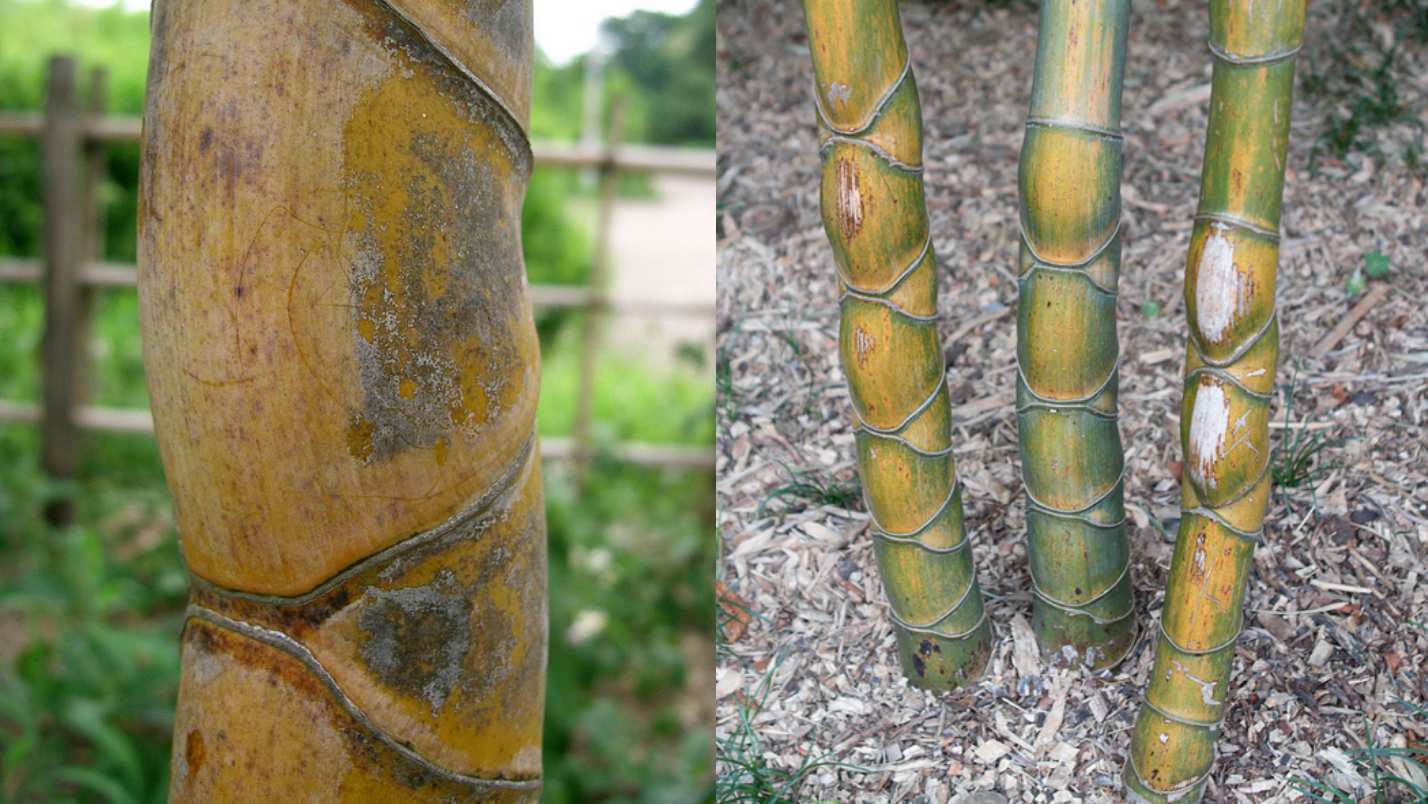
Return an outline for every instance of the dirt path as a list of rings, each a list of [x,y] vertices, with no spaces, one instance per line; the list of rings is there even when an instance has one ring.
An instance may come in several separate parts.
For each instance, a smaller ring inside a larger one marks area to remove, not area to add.
[[[748,0],[721,4],[718,108],[720,137],[719,353],[728,377],[718,408],[720,574],[733,600],[725,612],[753,611],[726,633],[717,674],[719,736],[729,741],[747,713],[760,740],[760,758],[790,773],[810,759],[828,760],[807,773],[798,799],[944,802],[964,790],[999,790],[1012,801],[1120,801],[1119,775],[1154,643],[1144,635],[1121,666],[1100,674],[1051,669],[1025,648],[1030,615],[1016,429],[1013,411],[1017,165],[1035,44],[1036,11],[1031,4],[903,3],[904,22],[924,109],[928,205],[941,274],[942,330],[979,576],[999,641],[986,679],[954,695],[931,695],[909,688],[901,676],[853,471],[848,398],[836,360],[835,275],[817,211],[818,164],[802,18],[796,3]],[[1404,40],[1397,88],[1411,119],[1384,131],[1379,155],[1327,161],[1312,175],[1308,155],[1331,107],[1297,91],[1279,277],[1282,386],[1272,441],[1281,457],[1325,438],[1316,477],[1276,492],[1251,580],[1226,719],[1207,801],[1292,801],[1294,777],[1312,776],[1363,796],[1369,769],[1350,758],[1363,741],[1365,714],[1375,743],[1393,745],[1428,740],[1428,729],[1409,707],[1428,705],[1428,633],[1408,621],[1427,612],[1428,427],[1427,195],[1423,173],[1401,159],[1404,132],[1428,121],[1428,57],[1422,45]],[[1178,511],[1178,428],[1185,336],[1181,278],[1197,193],[1207,111],[1206,18],[1201,5],[1134,3],[1125,96],[1124,259],[1118,315],[1122,348],[1121,400],[1139,620],[1146,634],[1160,612]],[[1374,250],[1393,265],[1390,291],[1323,357],[1309,351],[1355,307],[1345,282]],[[1326,68],[1325,42],[1343,41],[1335,4],[1312,3],[1300,77]],[[1297,381],[1289,428],[1281,427],[1290,380]],[[791,474],[808,486],[791,495]]]
[[[618,302],[662,302],[697,306],[699,314],[659,319],[649,316],[624,315],[612,322],[607,332],[613,347],[647,352],[655,360],[667,359],[679,343],[696,343],[710,353],[713,340],[714,275],[710,268],[715,259],[714,210],[714,180],[663,175],[655,180],[656,198],[652,200],[628,200],[617,203],[612,220],[611,251],[616,260],[611,285],[612,297]]]

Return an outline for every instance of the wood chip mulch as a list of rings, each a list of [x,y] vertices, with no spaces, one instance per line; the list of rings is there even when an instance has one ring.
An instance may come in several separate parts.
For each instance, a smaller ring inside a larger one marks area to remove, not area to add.
[[[838,364],[835,274],[817,209],[818,171],[809,61],[798,3],[744,0],[719,6],[718,517],[723,632],[716,676],[719,736],[726,739],[749,715],[768,764],[791,771],[806,760],[827,760],[806,775],[799,799],[947,802],[971,791],[998,791],[1013,801],[1120,801],[1119,775],[1152,650],[1179,510],[1178,425],[1185,336],[1182,272],[1199,183],[1210,71],[1203,4],[1134,3],[1125,88],[1124,259],[1118,315],[1122,348],[1121,411],[1141,639],[1122,665],[1100,674],[1049,667],[1032,642],[1018,450],[1012,402],[1015,372],[1016,169],[1035,51],[1036,9],[1025,3],[903,3],[903,17],[924,109],[927,200],[941,272],[942,329],[957,426],[956,439],[979,575],[999,641],[984,680],[955,694],[929,694],[909,687],[901,675],[861,503],[789,487],[795,481],[856,490],[848,396]],[[1273,443],[1279,458],[1315,437],[1325,441],[1312,481],[1277,490],[1251,578],[1220,755],[1206,801],[1295,801],[1294,777],[1321,779],[1363,799],[1373,779],[1353,753],[1366,744],[1423,746],[1428,725],[1411,707],[1428,703],[1428,579],[1423,557],[1428,549],[1428,197],[1423,170],[1405,162],[1401,143],[1414,141],[1428,121],[1428,52],[1406,39],[1400,44],[1398,90],[1407,118],[1369,135],[1383,146],[1309,168],[1309,151],[1333,107],[1300,90],[1295,100],[1279,280],[1282,344]],[[1325,47],[1345,26],[1330,3],[1312,3],[1300,77],[1326,64]],[[1345,283],[1375,250],[1389,258],[1391,274],[1350,299]],[[1407,775],[1413,770],[1385,761],[1384,771]]]

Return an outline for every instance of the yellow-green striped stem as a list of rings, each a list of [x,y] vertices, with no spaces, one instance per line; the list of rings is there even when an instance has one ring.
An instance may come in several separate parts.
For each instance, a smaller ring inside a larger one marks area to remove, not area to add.
[[[1124,779],[1132,800],[1195,801],[1201,797],[1215,758],[1215,741],[1224,715],[1236,639],[1242,626],[1242,606],[1254,545],[1261,540],[1270,487],[1268,426],[1278,348],[1275,290],[1281,201],[1289,131],[1294,59],[1302,38],[1306,0],[1212,0],[1210,49],[1215,58],[1208,132],[1199,204],[1187,260],[1185,287],[1189,333],[1181,427],[1185,467],[1182,480],[1183,513],[1171,566],[1154,667],[1135,726]]]
[[[1119,189],[1121,169],[1120,99],[1130,0],[1043,1],[1032,96],[1020,163],[1021,237],[1019,286],[1017,411],[1027,509],[1028,560],[1034,596],[1033,627],[1043,651],[1101,668],[1116,663],[1130,650],[1136,627],[1123,502],[1124,465],[1117,410],[1119,356],[1115,312],[1121,254]]]
[[[920,106],[894,0],[805,0],[805,11],[814,71],[822,163],[821,208],[841,282],[840,352],[857,422],[858,463],[881,574],[889,600],[902,666],[913,685],[938,689],[959,686],[981,675],[990,654],[990,633],[963,523],[961,493],[952,452],[950,406],[936,324],[936,269],[923,197]]]

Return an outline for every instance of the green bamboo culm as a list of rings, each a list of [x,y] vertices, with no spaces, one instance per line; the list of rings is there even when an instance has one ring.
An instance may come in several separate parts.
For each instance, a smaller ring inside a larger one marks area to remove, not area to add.
[[[1211,0],[1210,50],[1214,58],[1209,122],[1199,203],[1187,258],[1185,293],[1189,333],[1180,427],[1183,452],[1182,515],[1169,576],[1153,670],[1135,725],[1124,776],[1128,797],[1139,802],[1199,801],[1213,767],[1216,741],[1225,712],[1235,644],[1243,622],[1242,606],[1255,545],[1261,541],[1270,488],[1268,427],[1278,352],[1278,319],[1274,308],[1281,204],[1288,143],[1293,76],[1305,20],[1306,0]]]
[[[1136,628],[1123,495],[1124,464],[1117,409],[1119,354],[1115,314],[1121,254],[1119,191],[1122,159],[1120,100],[1130,0],[1046,0],[1042,3],[1033,89],[1019,169],[1021,238],[1019,284],[1017,413],[1027,511],[1028,560],[1033,594],[1033,627],[1044,653],[1099,668],[1117,663],[1131,648]]]
[[[950,404],[936,322],[937,270],[924,201],[920,107],[895,0],[805,0],[804,8],[814,72],[822,170],[820,208],[840,279],[840,357],[852,397],[859,471],[902,666],[912,685],[935,689],[955,688],[980,677],[990,656],[991,635],[963,522],[962,498],[952,450]]]

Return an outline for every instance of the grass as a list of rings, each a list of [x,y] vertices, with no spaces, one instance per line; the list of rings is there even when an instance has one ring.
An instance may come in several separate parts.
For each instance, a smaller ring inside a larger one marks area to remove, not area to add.
[[[718,804],[733,804],[737,802],[758,802],[762,804],[789,804],[801,800],[797,792],[810,774],[823,767],[850,767],[826,758],[815,759],[806,755],[797,767],[787,768],[767,759],[754,720],[770,694],[773,677],[782,660],[781,654],[771,664],[761,679],[753,697],[742,696],[737,706],[737,722],[734,729],[716,740],[716,754],[719,773],[716,789]]]
[[[1314,486],[1336,466],[1338,462],[1322,454],[1327,450],[1338,446],[1338,442],[1312,430],[1308,426],[1291,427],[1297,384],[1297,374],[1292,376],[1289,383],[1283,387],[1284,401],[1284,428],[1281,442],[1275,451],[1271,468],[1272,484],[1278,489],[1294,489],[1306,486]]]
[[[756,517],[762,517],[766,508],[772,504],[780,503],[784,514],[797,512],[815,506],[830,505],[846,509],[854,506],[859,501],[859,487],[854,483],[840,482],[809,470],[793,469],[779,461],[779,466],[786,478],[786,482],[772,488],[760,503]]]
[[[1365,746],[1352,751],[1349,756],[1362,776],[1366,777],[1370,785],[1370,797],[1366,798],[1355,791],[1347,791],[1327,782],[1303,775],[1292,780],[1295,787],[1309,799],[1326,804],[1360,804],[1367,801],[1376,804],[1396,804],[1400,802],[1428,802],[1428,786],[1400,775],[1389,764],[1396,759],[1417,773],[1420,778],[1428,778],[1428,748],[1418,747],[1395,748],[1375,744],[1371,725],[1364,719]],[[1428,716],[1428,707],[1415,706],[1402,701],[1403,706],[1411,707],[1420,720]]]

